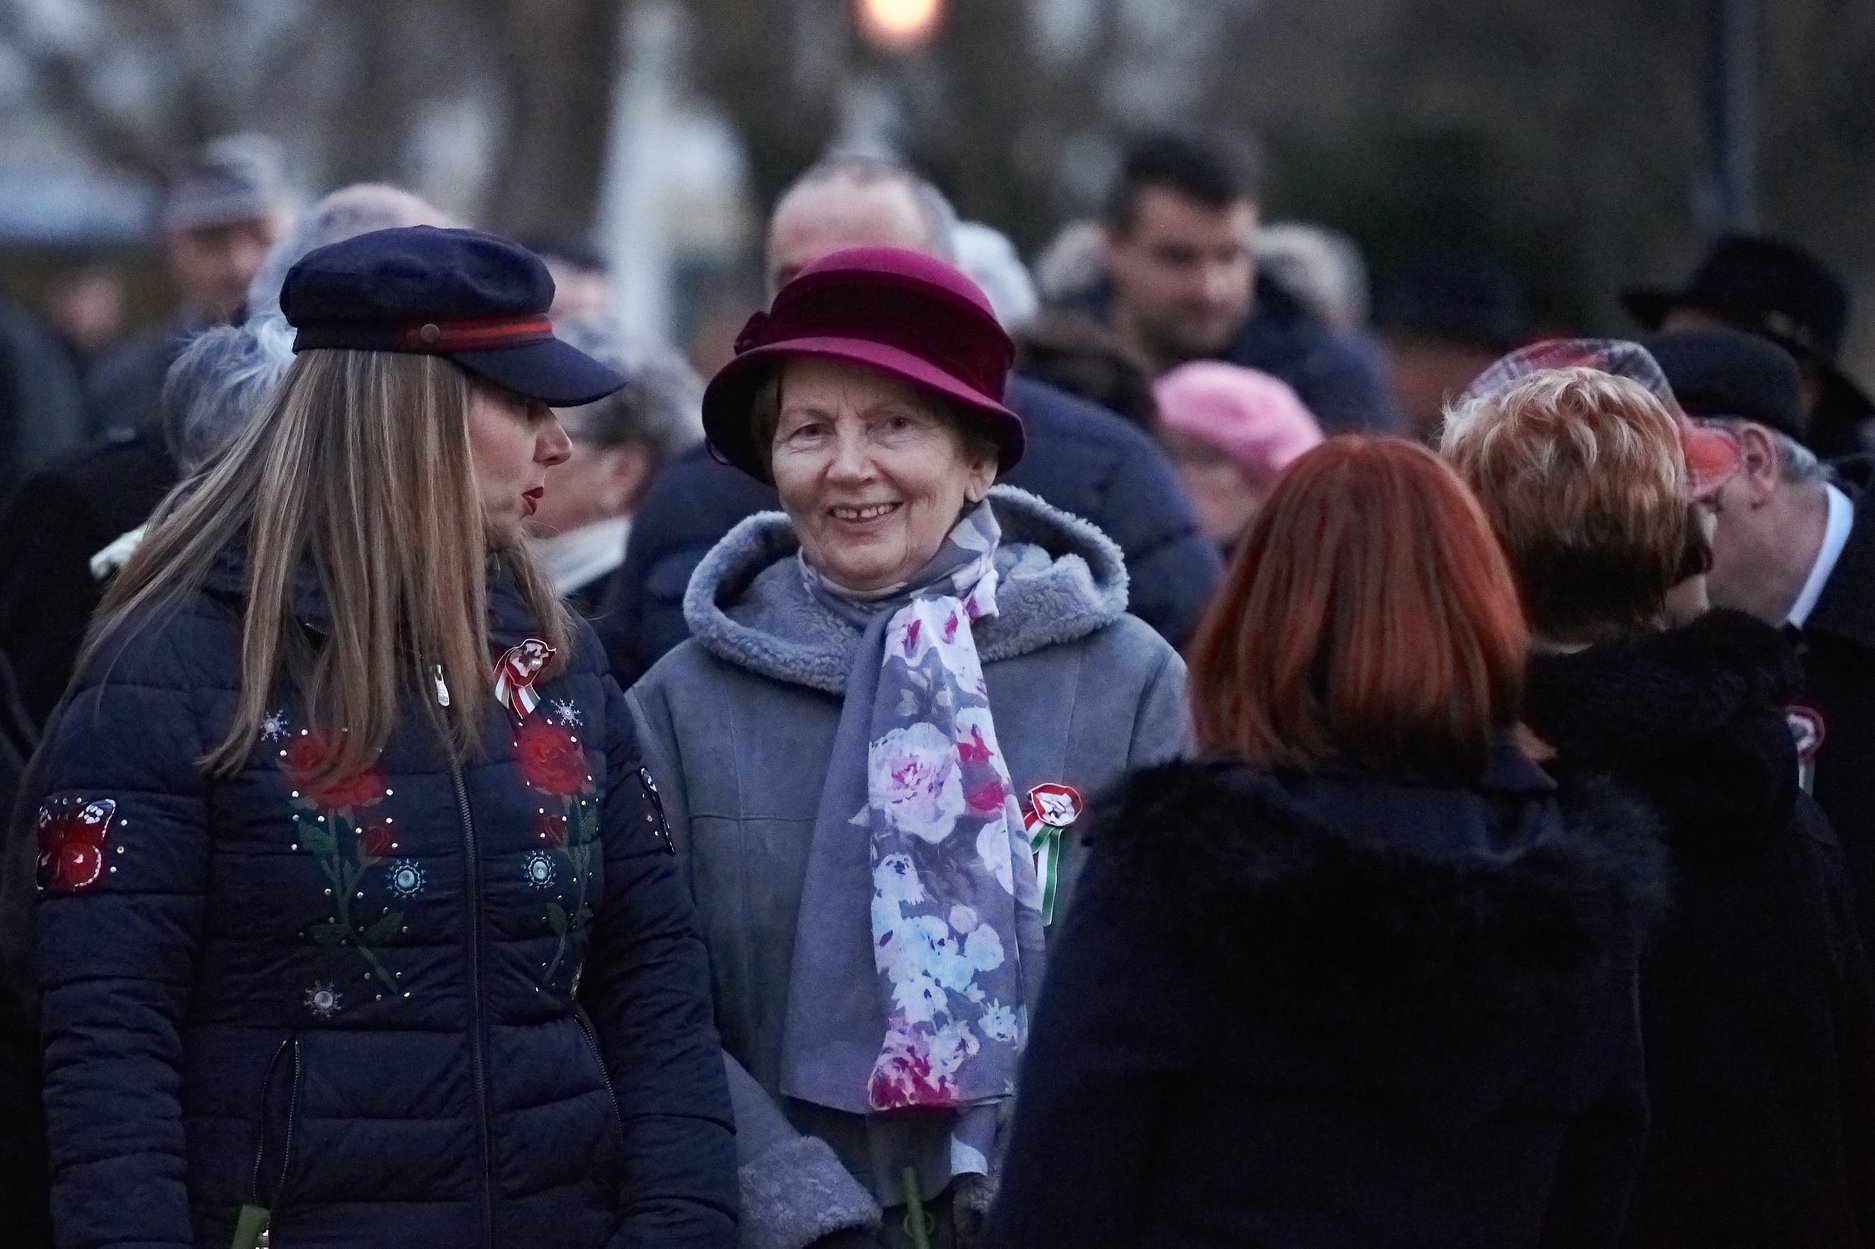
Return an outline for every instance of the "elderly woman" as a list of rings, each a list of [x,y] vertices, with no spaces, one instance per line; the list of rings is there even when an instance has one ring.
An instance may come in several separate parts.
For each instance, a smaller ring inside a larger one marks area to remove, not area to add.
[[[1875,992],[1851,919],[1840,847],[1799,783],[1799,750],[1785,716],[1802,717],[1797,662],[1776,630],[1740,613],[1714,610],[1675,627],[1668,597],[1697,565],[1699,512],[1738,460],[1721,433],[1694,427],[1680,416],[1650,357],[1630,343],[1554,344],[1495,366],[1448,417],[1443,449],[1480,496],[1516,568],[1538,646],[1527,686],[1527,723],[1559,752],[1551,768],[1569,794],[1609,777],[1649,804],[1671,856],[1676,887],[1670,910],[1642,965],[1640,994],[1651,1125],[1622,1245],[1861,1245],[1875,1224]],[[1574,360],[1594,367],[1541,368]]]
[[[979,290],[948,264],[898,248],[851,248],[808,265],[742,333],[739,355],[712,380],[704,401],[704,428],[721,457],[777,488],[785,513],[754,516],[729,533],[696,570],[685,605],[693,637],[654,667],[628,694],[711,952],[717,1018],[734,1067],[747,1244],[795,1246],[886,1218],[885,1243],[937,1243],[972,1230],[1040,979],[1043,928],[1066,905],[1081,858],[1087,798],[1127,769],[1179,755],[1187,738],[1182,661],[1151,629],[1126,614],[1126,575],[1118,549],[1094,528],[994,480],[1023,453],[1023,426],[1000,400],[1013,349]]]

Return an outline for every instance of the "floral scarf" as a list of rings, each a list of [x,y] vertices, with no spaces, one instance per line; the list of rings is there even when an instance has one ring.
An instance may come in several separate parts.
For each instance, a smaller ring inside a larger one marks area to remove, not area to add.
[[[802,560],[808,590],[825,606],[865,630],[851,670],[815,828],[797,926],[782,1064],[782,1088],[789,1096],[852,1113],[987,1108],[989,1117],[964,1115],[991,1128],[956,1132],[952,1159],[987,1156],[996,1102],[1010,1097],[1042,966],[1039,894],[1011,778],[997,740],[971,624],[996,612],[998,524],[986,501],[966,512],[934,557],[907,584],[886,597],[862,598],[831,585]],[[860,907],[870,897],[870,923]]]

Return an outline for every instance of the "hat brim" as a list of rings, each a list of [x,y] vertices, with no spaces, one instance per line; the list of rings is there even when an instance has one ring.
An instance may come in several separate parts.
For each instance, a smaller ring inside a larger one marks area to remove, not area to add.
[[[1664,322],[1668,311],[1677,303],[1684,302],[1681,293],[1663,291],[1656,289],[1631,289],[1621,292],[1622,305],[1648,330],[1658,330]]]
[[[755,395],[775,367],[788,358],[802,356],[836,359],[867,366],[936,394],[983,419],[999,442],[999,475],[1020,460],[1026,443],[1022,420],[1007,406],[990,402],[965,383],[917,355],[874,341],[831,336],[801,338],[749,349],[724,366],[710,382],[703,399],[703,422],[710,445],[728,462],[761,482],[772,484],[756,443],[750,415]]]
[[[526,397],[557,408],[578,406],[596,401],[622,388],[627,380],[611,368],[558,338],[546,338],[507,347],[446,353],[448,358],[470,373]]]

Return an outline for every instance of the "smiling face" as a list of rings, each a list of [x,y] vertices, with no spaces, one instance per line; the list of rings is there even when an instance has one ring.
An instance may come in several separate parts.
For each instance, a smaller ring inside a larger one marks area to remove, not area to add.
[[[490,547],[502,548],[514,545],[521,536],[523,525],[535,513],[546,490],[548,469],[567,460],[570,444],[566,433],[549,407],[478,379],[471,388],[467,420],[471,459]]]
[[[852,591],[873,592],[904,583],[934,555],[967,506],[984,499],[996,475],[995,456],[972,452],[956,419],[918,389],[869,367],[833,360],[801,356],[783,365],[771,465],[774,482],[809,564],[837,584]]]

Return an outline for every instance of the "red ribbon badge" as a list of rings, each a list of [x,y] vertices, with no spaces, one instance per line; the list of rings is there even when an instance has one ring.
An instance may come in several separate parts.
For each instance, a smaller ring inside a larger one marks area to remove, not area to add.
[[[506,651],[498,662],[495,673],[494,697],[510,710],[517,720],[524,719],[538,707],[540,699],[532,688],[540,672],[555,654],[555,649],[543,640],[531,637]]]

